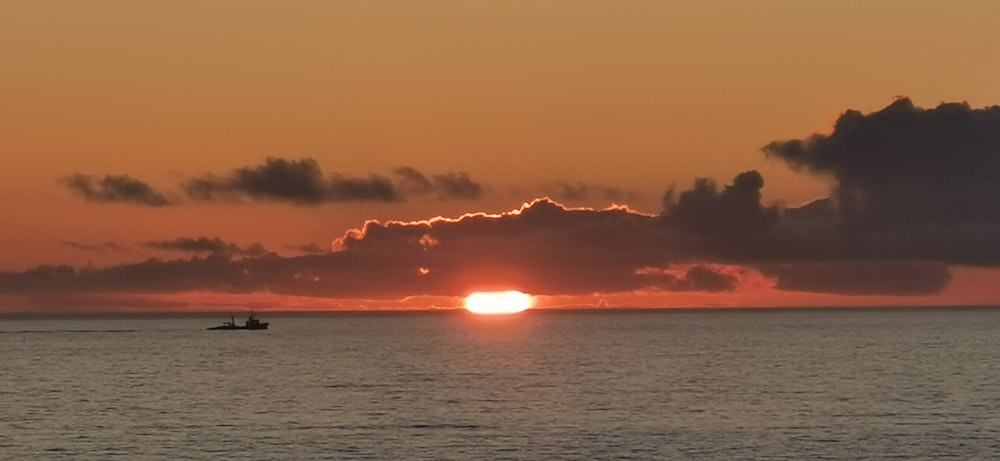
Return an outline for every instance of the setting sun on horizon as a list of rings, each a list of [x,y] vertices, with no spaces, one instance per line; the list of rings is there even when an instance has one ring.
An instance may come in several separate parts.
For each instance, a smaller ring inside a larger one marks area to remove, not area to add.
[[[506,315],[519,313],[529,309],[533,306],[534,301],[532,296],[515,290],[509,290],[498,292],[476,292],[472,293],[465,298],[464,303],[465,309],[474,314],[485,315]]]
[[[977,2],[978,8],[930,2],[873,2],[858,9],[789,0],[769,2],[434,1],[327,2],[215,0],[202,5],[115,1],[92,3],[56,0],[2,2],[0,147],[6,166],[0,173],[0,243],[0,312],[209,311],[235,304],[253,304],[260,310],[461,309],[463,297],[480,287],[513,287],[547,296],[540,307],[571,298],[573,305],[620,307],[993,304],[1000,277],[1000,88],[1000,62],[986,43],[1000,42],[1000,2]]]
[[[856,2],[793,0],[424,0],[0,0],[0,348],[3,353],[3,459],[484,459],[1000,459],[1000,417],[1000,10],[1000,1],[889,0]]]

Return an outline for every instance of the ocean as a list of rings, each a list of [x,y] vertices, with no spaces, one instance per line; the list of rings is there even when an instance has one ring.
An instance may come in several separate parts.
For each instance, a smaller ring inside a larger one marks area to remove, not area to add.
[[[1000,309],[977,308],[812,309],[596,311],[530,311],[510,317],[478,317],[464,312],[297,314],[261,313],[272,328],[266,331],[204,331],[229,315],[50,318],[0,318],[0,460],[180,460],[229,459],[252,460],[445,460],[496,459],[578,460],[637,459],[1000,459]]]

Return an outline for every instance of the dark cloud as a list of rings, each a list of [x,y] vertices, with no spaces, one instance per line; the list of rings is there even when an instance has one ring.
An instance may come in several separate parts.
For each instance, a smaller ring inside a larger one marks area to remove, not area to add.
[[[433,175],[433,181],[437,194],[441,197],[446,198],[469,199],[475,199],[483,196],[483,189],[481,185],[473,181],[466,172],[449,172],[448,173]]]
[[[636,273],[636,269],[652,265],[660,260],[641,248],[643,239],[630,240],[628,232],[649,232],[656,223],[654,217],[619,208],[605,210],[569,209],[543,199],[504,215],[473,214],[460,218],[408,223],[367,223],[364,228],[347,233],[338,243],[339,252],[283,258],[272,255],[235,260],[217,255],[230,246],[220,239],[201,238],[147,243],[157,248],[209,252],[208,256],[172,261],[152,260],[97,270],[76,271],[66,267],[45,267],[25,272],[0,275],[0,293],[47,292],[98,292],[124,290],[131,292],[205,290],[232,292],[268,291],[274,293],[314,296],[395,298],[413,295],[464,295],[473,290],[497,288],[517,288],[537,294],[578,293],[626,291],[649,286],[649,279]],[[435,245],[425,244],[433,238]]]
[[[393,172],[398,178],[398,182],[401,188],[408,193],[413,194],[424,194],[429,193],[433,190],[434,186],[431,180],[422,173],[411,167],[397,167]]]
[[[181,181],[180,186],[189,198],[200,201],[259,201],[284,202],[299,205],[315,205],[338,202],[397,202],[416,197],[471,200],[483,197],[484,187],[464,172],[450,172],[427,175],[414,168],[406,166],[395,169],[391,177],[374,174],[365,177],[334,173],[325,174],[315,159],[297,159],[267,158],[261,165],[237,168],[225,175],[205,174]],[[74,193],[89,201],[108,203],[115,202],[133,203],[150,206],[164,206],[173,204],[164,195],[145,183],[125,175],[107,175],[102,178],[83,174],[74,174],[59,179],[59,183]]]
[[[285,245],[285,248],[295,250],[302,253],[309,254],[321,254],[329,251],[329,248],[325,248],[317,244],[313,243],[306,243],[308,244],[294,245]]]
[[[829,135],[818,134],[802,139],[772,142],[762,149],[768,156],[782,159],[793,168],[832,177],[836,182],[835,198],[839,203],[841,215],[851,226],[866,227],[884,226],[897,227],[929,223],[950,223],[973,220],[1000,221],[1000,106],[975,109],[964,103],[944,103],[933,109],[918,108],[908,98],[900,98],[881,110],[866,114],[851,109],[840,116]]]
[[[295,160],[268,157],[262,165],[234,169],[229,175],[203,175],[183,182],[182,187],[189,197],[202,201],[222,200],[278,201],[302,205],[316,205],[333,202],[395,202],[404,200],[409,197],[426,196],[441,199],[475,199],[483,195],[483,187],[471,179],[467,173],[453,172],[428,176],[411,167],[401,167],[394,170],[395,178],[378,175],[359,177],[336,173],[324,174],[316,160],[310,158]]]
[[[388,178],[374,175],[364,178],[334,174],[325,176],[314,159],[289,160],[278,158],[268,158],[262,165],[238,168],[225,176],[207,175],[194,178],[183,183],[182,187],[190,197],[198,200],[237,199],[247,199],[257,201],[283,201],[301,205],[314,205],[327,202],[370,201],[385,202],[400,201],[402,197]]]
[[[951,278],[947,265],[939,263],[904,261],[838,261],[834,262],[791,263],[763,266],[761,272],[776,279],[777,283],[776,288],[781,290],[832,293],[850,295],[924,295],[937,293],[946,287]]]
[[[922,260],[865,246],[839,230],[836,214],[828,213],[828,202],[820,201],[781,213],[759,202],[763,179],[754,171],[738,174],[731,183],[720,188],[711,181],[698,179],[690,189],[669,195],[661,215],[644,214],[619,206],[602,210],[567,207],[548,199],[539,199],[504,214],[471,213],[454,219],[441,218],[411,222],[368,222],[333,242],[336,251],[283,258],[256,247],[242,248],[213,237],[144,243],[144,247],[196,253],[192,259],[169,261],[151,260],[104,269],[78,271],[63,267],[44,267],[21,273],[0,274],[0,293],[49,292],[159,291],[214,290],[241,293],[258,291],[305,296],[356,298],[399,298],[412,295],[457,296],[484,289],[517,289],[536,294],[584,294],[623,292],[645,289],[718,292],[737,289],[742,275],[725,267],[759,268],[775,279],[778,289],[844,293],[912,294],[914,288],[901,287],[900,280],[911,276],[929,292],[942,288],[950,277],[942,264],[917,272],[910,264],[880,267],[884,271],[899,269],[898,277],[870,277],[854,282],[839,261],[885,262]],[[831,263],[830,276],[808,278]],[[801,273],[789,268],[806,263]]]
[[[267,255],[271,253],[266,247],[259,243],[253,243],[245,247],[236,247],[235,252],[237,254],[248,256],[259,257]]]
[[[94,244],[71,241],[64,241],[63,244],[67,246],[78,250],[100,252],[108,251],[119,252],[129,252],[129,250],[121,245],[113,242],[93,243]]]
[[[412,167],[404,166],[397,168],[393,171],[397,178],[397,184],[400,189],[409,195],[429,195],[443,199],[475,199],[481,197],[484,193],[482,185],[475,182],[465,172],[450,172],[442,174],[436,174],[429,177]]]
[[[246,247],[241,247],[235,244],[225,242],[218,237],[210,238],[202,236],[197,238],[186,238],[184,237],[166,241],[149,241],[141,243],[141,246],[148,248],[168,251],[192,253],[210,253],[218,255],[261,256],[268,253],[268,250],[262,245],[257,242]]]
[[[944,104],[932,109],[919,108],[904,98],[868,115],[848,110],[828,134],[768,144],[763,151],[799,170],[831,178],[833,194],[799,206],[783,208],[761,202],[765,179],[754,170],[738,174],[725,186],[703,177],[684,190],[669,190],[658,215],[642,214],[621,206],[607,209],[571,208],[543,198],[502,214],[471,213],[458,218],[408,222],[369,222],[334,241],[336,251],[282,258],[258,248],[240,254],[220,239],[173,243],[211,246],[187,260],[146,262],[96,270],[76,270],[62,266],[45,266],[24,272],[0,274],[0,294],[67,292],[220,290],[347,298],[463,295],[473,290],[511,288],[538,294],[587,294],[650,290],[738,291],[742,274],[727,267],[762,273],[780,290],[857,295],[917,295],[937,293],[950,283],[949,264],[1000,265],[1000,108],[971,109],[967,104]],[[316,162],[270,159],[263,166],[238,170],[231,175],[206,181],[206,196],[232,195],[244,199],[315,203],[367,196],[363,193],[332,194],[332,184],[345,177],[322,175]],[[428,175],[404,166],[383,179],[390,192],[381,199],[473,197],[464,174]],[[566,188],[569,193],[594,194],[599,188]]]
[[[537,200],[519,209],[502,215],[472,214],[456,219],[440,219],[412,223],[390,222],[386,223],[368,222],[363,228],[349,232],[335,243],[341,254],[359,257],[362,261],[395,260],[411,261],[404,271],[418,276],[415,282],[443,291],[424,294],[463,294],[476,289],[515,287],[534,293],[586,293],[598,291],[617,291],[634,289],[642,285],[642,279],[635,274],[635,269],[646,265],[651,256],[639,251],[641,240],[624,238],[627,232],[651,233],[652,217],[621,208],[603,210],[569,209],[549,200]],[[429,268],[427,276],[419,276],[419,266]]]
[[[179,238],[167,241],[149,241],[142,243],[142,246],[155,249],[171,251],[194,252],[225,252],[230,245],[218,238],[199,237],[197,238]]]
[[[840,116],[830,134],[816,134],[807,138],[773,142],[762,148],[767,156],[783,160],[795,169],[830,177],[834,182],[834,193],[828,200],[790,211],[786,214],[800,224],[817,228],[817,219],[825,221],[821,228],[837,240],[839,257],[932,260],[951,263],[992,265],[1000,264],[1000,106],[975,109],[964,103],[944,103],[932,109],[917,108],[909,99],[901,98],[881,110],[866,114],[851,109]]]
[[[683,280],[686,290],[718,292],[734,290],[738,281],[737,277],[733,274],[715,270],[709,266],[701,265],[696,265],[688,270]]]
[[[786,220],[797,223],[812,223],[826,225],[834,224],[838,220],[837,210],[832,200],[828,196],[810,201],[796,207],[789,207],[782,210]]]
[[[675,201],[673,189],[664,195],[664,215],[667,220],[686,230],[703,233],[726,233],[755,231],[773,226],[777,222],[778,212],[777,207],[764,207],[761,203],[761,190],[764,185],[763,177],[756,171],[749,171],[738,174],[731,185],[727,185],[720,191],[714,181],[708,178],[698,178],[691,189],[678,193]]]
[[[685,270],[669,268],[662,269],[652,268],[639,269],[636,273],[649,279],[648,287],[671,291],[694,291],[723,292],[736,290],[742,274],[738,271],[732,271],[733,267],[698,264]]]
[[[157,191],[146,183],[126,175],[106,175],[102,178],[91,175],[77,173],[58,179],[60,183],[72,192],[88,201],[106,203],[129,203],[157,207],[171,205],[170,201],[161,193]]]

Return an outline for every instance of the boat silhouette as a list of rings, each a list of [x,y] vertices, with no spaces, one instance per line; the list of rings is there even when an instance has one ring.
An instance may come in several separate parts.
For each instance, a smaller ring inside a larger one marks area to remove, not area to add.
[[[218,326],[207,328],[207,330],[267,330],[269,323],[267,322],[260,322],[254,313],[251,313],[243,325],[237,325],[234,318],[231,315],[231,320]]]

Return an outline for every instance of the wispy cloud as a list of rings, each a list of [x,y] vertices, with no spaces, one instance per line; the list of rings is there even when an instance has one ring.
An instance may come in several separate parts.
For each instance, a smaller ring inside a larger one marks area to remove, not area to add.
[[[366,201],[392,202],[403,199],[388,178],[375,175],[364,178],[346,176],[337,174],[325,176],[315,159],[288,160],[279,158],[268,158],[262,165],[238,168],[226,175],[205,175],[186,181],[182,187],[190,197],[198,200],[243,199],[259,201],[283,201],[303,205],[314,205],[327,202]]]
[[[119,244],[113,242],[91,243],[84,243],[72,241],[64,241],[63,244],[71,248],[84,251],[103,252],[107,251],[120,252],[130,252],[127,248]]]
[[[256,243],[249,245],[245,247],[241,247],[235,244],[226,242],[217,237],[212,238],[201,236],[203,237],[191,238],[184,237],[163,241],[148,241],[141,243],[141,246],[148,248],[167,251],[194,253],[210,253],[228,255],[257,256],[265,255],[269,252],[263,245]]]
[[[309,158],[294,160],[268,157],[262,165],[238,168],[225,175],[202,175],[186,181],[181,185],[189,197],[198,200],[237,200],[286,202],[301,205],[316,205],[335,202],[396,202],[419,196],[429,196],[441,199],[474,199],[482,196],[483,186],[471,180],[467,173],[452,172],[427,176],[412,167],[401,167],[394,170],[392,177],[373,174],[365,177],[352,176],[339,173],[325,174],[316,160]]]
[[[395,169],[388,175],[374,174],[359,176],[342,173],[325,173],[314,158],[288,159],[270,157],[261,164],[236,168],[225,174],[204,173],[181,181],[180,187],[188,198],[198,201],[245,202],[275,202],[299,205],[315,205],[344,202],[400,202],[408,199],[423,198],[441,200],[473,200],[484,196],[485,187],[471,178],[467,172],[452,172],[425,174],[412,167],[404,166]],[[88,201],[103,203],[127,203],[157,207],[177,204],[150,185],[127,175],[106,175],[102,177],[77,173],[60,178],[58,182],[73,193]]]
[[[483,195],[483,186],[471,180],[468,174],[452,172],[427,176],[414,168],[405,166],[397,168],[393,171],[396,177],[396,183],[401,191],[413,195],[428,195],[443,199],[476,199]]]
[[[301,253],[310,254],[319,254],[324,253],[330,251],[328,246],[325,248],[315,243],[307,243],[305,244],[289,244],[284,246],[285,248],[297,251]]]
[[[104,203],[127,203],[155,207],[167,206],[172,204],[164,194],[151,187],[147,183],[133,178],[128,175],[106,175],[102,178],[92,175],[78,173],[60,178],[58,182],[72,192],[88,201]]]

